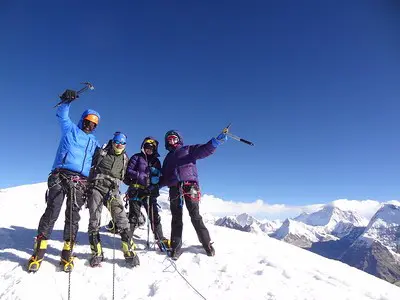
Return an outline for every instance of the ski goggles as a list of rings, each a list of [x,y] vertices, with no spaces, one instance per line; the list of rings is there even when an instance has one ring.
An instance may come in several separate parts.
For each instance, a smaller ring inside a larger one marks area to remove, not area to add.
[[[154,150],[155,149],[155,145],[153,145],[155,144],[145,143],[143,147],[145,149],[149,149]]]
[[[89,127],[90,130],[94,130],[97,126],[97,124],[87,119],[84,119],[83,122],[83,127]]]
[[[123,133],[118,131],[114,133],[114,135],[113,142],[117,145],[124,145],[126,144],[127,136]]]

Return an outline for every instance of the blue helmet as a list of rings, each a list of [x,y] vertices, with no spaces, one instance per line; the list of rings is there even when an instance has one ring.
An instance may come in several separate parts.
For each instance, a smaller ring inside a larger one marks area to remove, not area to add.
[[[121,132],[116,132],[114,133],[113,142],[116,144],[120,144],[125,145],[127,141],[127,136]]]

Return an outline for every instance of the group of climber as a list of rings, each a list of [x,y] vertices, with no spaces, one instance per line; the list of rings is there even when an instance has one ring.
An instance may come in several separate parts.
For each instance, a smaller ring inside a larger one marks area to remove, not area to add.
[[[205,144],[184,145],[182,136],[177,130],[170,130],[165,135],[165,147],[168,151],[162,165],[158,157],[158,141],[152,137],[146,137],[141,144],[140,152],[133,155],[130,160],[126,152],[127,135],[118,131],[102,148],[93,134],[100,121],[100,115],[95,111],[90,109],[85,111],[77,125],[72,122],[69,116],[69,109],[72,101],[78,97],[77,91],[67,90],[61,96],[63,103],[58,107],[57,114],[61,129],[61,138],[51,172],[48,178],[48,188],[46,194],[46,209],[39,222],[37,235],[35,239],[33,254],[28,263],[28,271],[37,272],[44,258],[49,240],[55,223],[59,216],[65,196],[67,198],[63,236],[64,243],[60,263],[64,271],[69,272],[73,269],[73,248],[76,241],[80,217],[79,211],[86,202],[90,214],[88,229],[89,241],[92,255],[90,261],[90,266],[97,266],[104,258],[99,231],[103,204],[110,211],[113,222],[121,237],[122,249],[127,265],[134,267],[140,264],[133,240],[133,232],[139,226],[142,204],[146,210],[157,245],[163,250],[168,249],[169,256],[175,260],[181,255],[183,222],[182,221],[183,208],[185,204],[198,237],[208,256],[214,256],[215,252],[210,236],[199,212],[200,191],[196,165],[196,160],[206,157],[214,153],[216,148],[228,138],[223,132]],[[170,240],[164,237],[158,210],[157,198],[159,195],[159,189],[165,186],[169,188],[170,209],[172,215]],[[129,206],[129,214],[125,212],[123,201],[120,196],[120,187],[122,182],[128,185],[127,195]]]

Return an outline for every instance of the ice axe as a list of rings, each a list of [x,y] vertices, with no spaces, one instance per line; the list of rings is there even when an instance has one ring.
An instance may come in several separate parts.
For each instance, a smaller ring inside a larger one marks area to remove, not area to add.
[[[63,100],[56,104],[54,107],[55,108],[62,104],[67,102],[71,102],[77,98],[80,97],[78,96],[88,90],[94,90],[94,86],[89,82],[82,82],[84,83],[80,83],[85,85],[84,87],[77,91],[77,97],[75,99],[71,100]],[[59,97],[61,98],[61,94]]]
[[[223,129],[222,133],[223,133],[233,139],[244,143],[250,145],[250,146],[254,146],[254,143],[253,143],[249,141],[239,137],[229,132],[229,131],[231,124],[231,122],[228,126]]]

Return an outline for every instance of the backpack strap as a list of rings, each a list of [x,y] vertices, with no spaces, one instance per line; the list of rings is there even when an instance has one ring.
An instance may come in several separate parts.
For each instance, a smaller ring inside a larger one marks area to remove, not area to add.
[[[98,151],[95,155],[94,160],[91,167],[90,172],[89,179],[93,179],[95,175],[97,168],[100,164],[101,162],[107,154],[111,144],[108,141],[108,143],[103,145]]]
[[[127,154],[126,153],[125,151],[123,154],[123,167],[121,175],[122,180],[124,180],[127,167],[129,160],[129,158]]]

